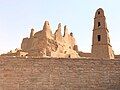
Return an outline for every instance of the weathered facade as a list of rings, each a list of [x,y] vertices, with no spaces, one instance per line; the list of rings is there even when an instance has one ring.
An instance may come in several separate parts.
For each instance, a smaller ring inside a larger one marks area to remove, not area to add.
[[[101,59],[114,59],[114,58],[118,59],[120,56],[120,55],[114,55],[114,53],[112,49],[112,47],[110,43],[109,30],[108,32],[106,21],[106,17],[105,17],[103,9],[99,8],[96,12],[95,14],[94,23],[93,33],[92,42],[92,48],[90,53],[83,52],[78,50],[78,46],[75,43],[75,39],[73,35],[73,33],[69,33],[68,30],[67,26],[64,26],[64,34],[62,35],[61,31],[62,31],[61,27],[61,23],[58,24],[58,27],[54,34],[53,34],[48,21],[45,21],[43,28],[43,29],[37,32],[34,31],[34,29],[31,29],[30,37],[24,38],[21,45],[21,50],[17,51],[17,53],[5,54],[7,56],[17,56],[15,55],[22,57],[20,56],[29,57],[35,57],[39,58],[44,57],[48,58],[52,57],[61,58],[77,58],[81,57],[84,58]]]
[[[105,20],[104,12],[101,8],[97,10],[95,17],[93,33],[93,38],[92,53],[86,53],[78,51],[78,48],[76,44],[75,46],[75,40],[72,33],[69,34],[66,25],[64,28],[64,34],[62,37],[61,30],[61,24],[58,25],[58,29],[56,30],[55,34],[52,34],[48,20],[47,22],[46,20],[44,25],[43,30],[34,33],[34,29],[31,29],[30,37],[28,38],[24,38],[21,45],[22,50],[15,49],[14,53],[12,51],[5,55],[9,56],[18,56],[17,58],[15,57],[8,57],[0,56],[0,90],[120,90],[120,55],[115,55],[115,59],[114,59],[114,55],[110,44],[110,40],[108,34],[108,32]],[[65,57],[63,58],[45,58],[47,57]],[[77,58],[79,57],[77,53],[78,52],[80,56],[84,57],[86,58]],[[24,56],[34,57],[32,58],[24,58]],[[45,57],[43,58],[33,58],[35,57]]]
[[[95,14],[94,23],[93,35],[92,44],[92,53],[91,51],[92,55],[92,58],[96,58],[107,59],[114,59],[114,54],[112,48],[111,44],[110,46],[110,40],[108,32],[109,34],[109,32],[107,28],[106,19],[104,15],[104,13],[103,9],[99,8],[96,12]]]
[[[43,30],[39,31],[35,33],[34,34],[34,29],[31,29],[30,38],[24,38],[21,45],[21,49],[26,52],[28,52],[28,56],[31,57],[55,57],[60,58],[58,57],[65,58],[79,58],[79,56],[77,52],[74,50],[76,50],[75,39],[73,36],[73,34],[68,32],[68,30],[66,26],[64,26],[64,34],[62,37],[61,30],[61,22],[58,26],[58,28],[54,34],[52,34],[52,33],[49,22],[47,21],[45,21],[43,28]]]

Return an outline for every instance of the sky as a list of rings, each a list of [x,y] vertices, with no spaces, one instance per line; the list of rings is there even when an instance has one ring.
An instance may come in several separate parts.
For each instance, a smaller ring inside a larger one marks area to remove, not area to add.
[[[34,28],[36,32],[42,30],[43,25],[45,20],[50,22],[52,32],[54,33],[57,28],[58,24],[58,23],[62,23],[62,30],[65,24],[68,28],[70,32],[73,32],[73,34],[76,40],[76,44],[78,45],[80,51],[87,52],[91,52],[92,38],[92,34],[94,19],[95,13],[98,8],[103,8],[104,12],[105,12],[106,20],[110,36],[111,42],[111,44],[115,53],[116,54],[120,54],[120,5],[120,0],[0,0],[0,54],[5,53],[16,48],[20,48],[22,40],[25,37],[29,37],[29,34],[31,30],[31,28]]]

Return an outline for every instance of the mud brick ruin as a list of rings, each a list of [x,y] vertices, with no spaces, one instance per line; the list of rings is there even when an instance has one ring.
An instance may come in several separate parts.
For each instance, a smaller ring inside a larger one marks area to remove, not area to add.
[[[35,32],[34,29],[31,29],[30,37],[24,38],[22,41],[21,45],[21,49],[16,49],[15,51],[11,51],[6,54],[2,54],[0,57],[0,90],[120,90],[120,55],[115,55],[112,49],[112,47],[110,43],[109,32],[107,28],[106,20],[103,9],[99,8],[96,12],[95,14],[93,31],[92,44],[91,53],[86,53],[78,50],[78,47],[75,42],[75,37],[74,39],[73,33],[69,33],[67,27],[68,26],[64,26],[64,35],[61,34],[61,23],[58,24],[58,27],[54,34],[53,34],[48,21],[45,21],[44,25],[42,30]]]

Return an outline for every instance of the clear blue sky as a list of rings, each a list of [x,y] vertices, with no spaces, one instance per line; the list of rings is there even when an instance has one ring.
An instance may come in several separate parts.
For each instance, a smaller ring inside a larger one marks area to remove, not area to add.
[[[90,52],[91,50],[92,39],[93,21],[94,16],[95,12],[98,8],[102,8],[104,9],[107,21],[107,25],[110,32],[111,40],[111,45],[113,46],[113,50],[118,54],[120,53],[120,7],[120,1],[118,0],[0,0],[0,53],[6,52],[13,49],[18,48],[19,48],[23,38],[29,36],[30,30],[31,28],[35,28],[35,31],[38,31],[42,29],[44,21],[47,20],[50,22],[51,28],[53,32],[57,29],[57,26],[59,22],[63,25],[67,25],[69,29],[69,31],[73,32],[74,36],[76,39],[76,41],[79,46],[80,51],[86,52]]]

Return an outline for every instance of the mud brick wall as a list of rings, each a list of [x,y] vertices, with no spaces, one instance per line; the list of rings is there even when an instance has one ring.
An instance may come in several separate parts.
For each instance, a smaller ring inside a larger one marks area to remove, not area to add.
[[[120,90],[120,60],[95,60],[75,59],[54,59],[56,58],[47,59],[43,58],[39,59],[33,59],[15,58],[0,58],[0,90]]]

